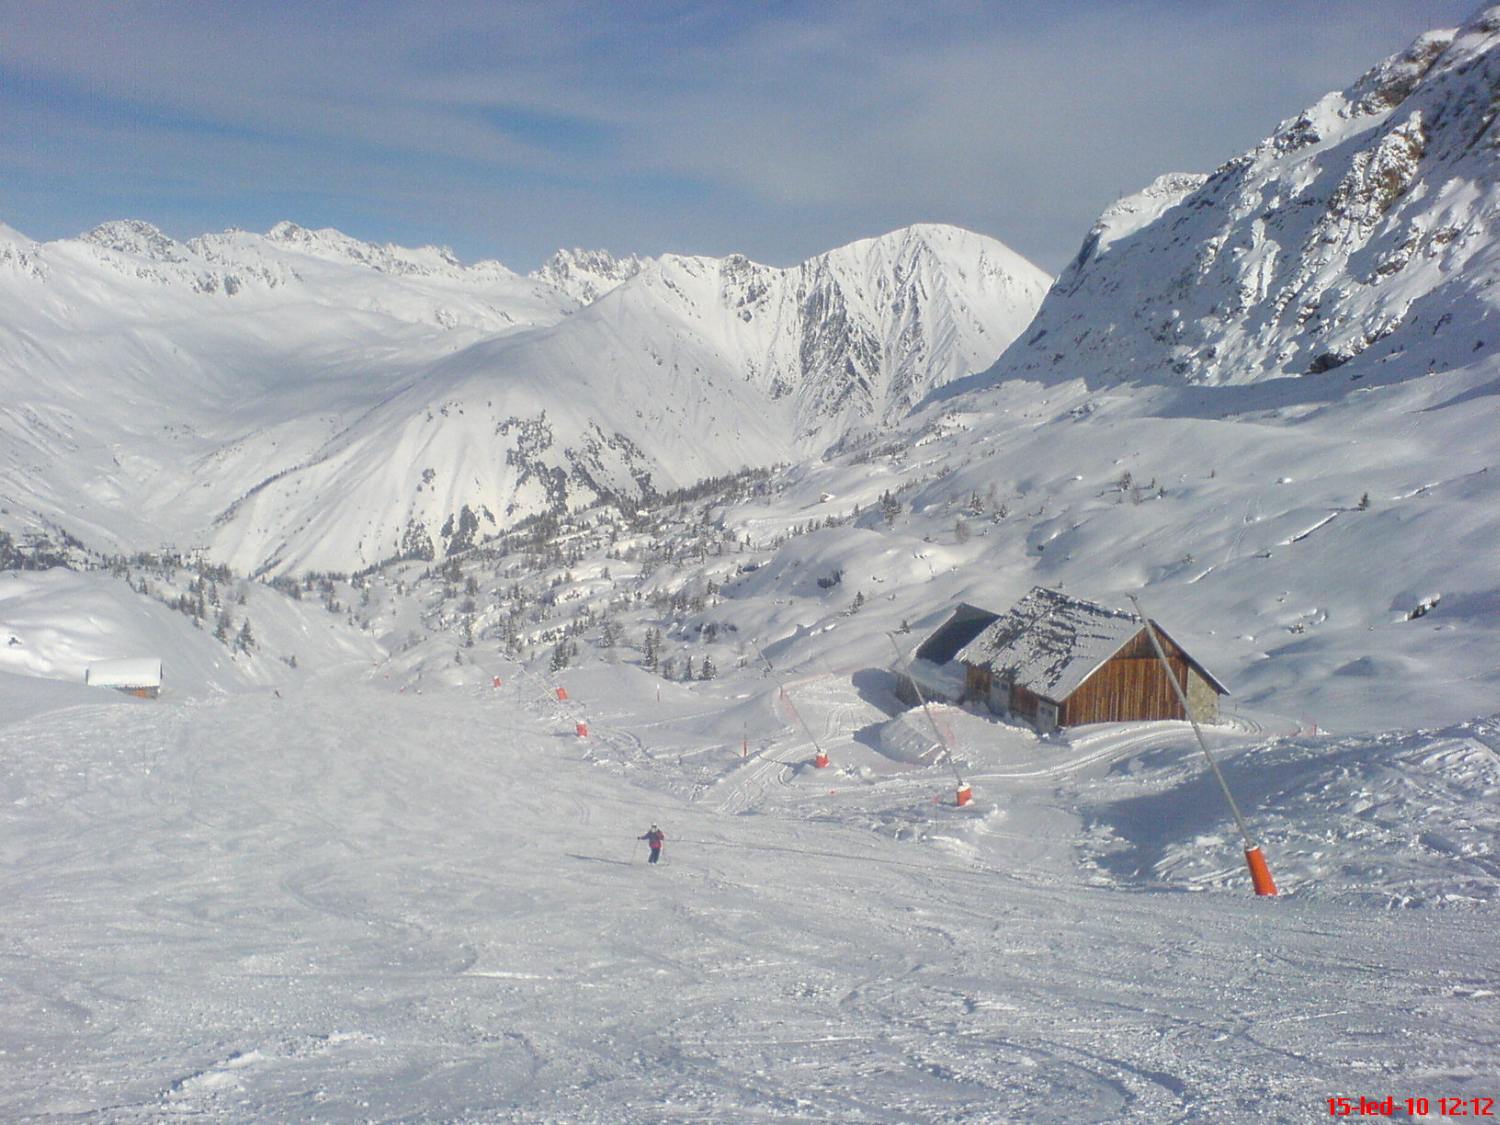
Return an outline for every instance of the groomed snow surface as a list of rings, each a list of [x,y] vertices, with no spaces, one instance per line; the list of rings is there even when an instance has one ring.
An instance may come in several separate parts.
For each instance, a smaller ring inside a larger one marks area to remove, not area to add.
[[[140,701],[106,690],[0,673],[0,1117],[7,1121],[422,1121],[547,1122],[1308,1121],[1326,1117],[1328,1097],[1500,1096],[1496,852],[1500,726],[1478,721],[1435,732],[1327,737],[1240,715],[1210,732],[1285,893],[1273,901],[1252,896],[1231,826],[1187,727],[1173,723],[1092,727],[1049,738],[951,707],[935,715],[977,800],[956,808],[952,766],[910,764],[935,735],[920,713],[891,718],[888,673],[806,674],[781,685],[752,666],[709,683],[665,683],[626,663],[570,670],[553,679],[481,655],[459,667],[429,651],[347,663],[281,685]],[[654,820],[668,833],[664,864],[649,868],[638,838]],[[811,734],[834,761],[813,769]]]

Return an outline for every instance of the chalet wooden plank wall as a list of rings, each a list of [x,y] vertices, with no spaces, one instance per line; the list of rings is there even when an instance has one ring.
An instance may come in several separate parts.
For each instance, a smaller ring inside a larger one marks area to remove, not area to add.
[[[1141,618],[1039,586],[960,649],[955,656],[964,666],[964,699],[986,703],[994,711],[1016,715],[1044,730],[1087,723],[1186,718],[1175,691],[1152,647]],[[1228,690],[1153,621],[1175,679],[1184,690],[1197,722],[1217,720],[1219,696]]]

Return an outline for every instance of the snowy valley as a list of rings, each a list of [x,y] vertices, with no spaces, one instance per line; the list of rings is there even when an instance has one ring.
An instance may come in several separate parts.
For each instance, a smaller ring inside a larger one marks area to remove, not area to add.
[[[853,430],[887,424],[935,387],[988,366],[1029,320],[1046,289],[1047,276],[996,241],[950,227],[920,226],[850,245],[785,271],[744,260],[671,257],[631,266],[639,272],[606,290],[573,284],[559,262],[602,259],[563,255],[527,280],[490,261],[465,268],[443,250],[378,247],[284,222],[264,236],[234,232],[178,243],[142,223],[110,223],[77,240],[40,244],[0,228],[0,374],[6,399],[3,477],[9,532],[67,533],[105,548],[198,550],[247,574],[362,569],[400,557],[438,558],[528,517],[610,499],[633,502],[716,475],[800,459]],[[569,291],[598,298],[580,309]]]
[[[1209,175],[1169,174],[1106,211],[1055,284],[995,240],[947,226],[917,225],[782,269],[730,259],[562,252],[533,275],[291,226],[178,241],[135,222],[48,244],[0,227],[0,878],[10,908],[0,951],[0,1116],[17,1121],[1296,1121],[1327,1117],[1337,1096],[1484,1107],[1500,1097],[1495,922],[1500,903],[1500,394],[1499,8],[1384,62]],[[1132,594],[1231,689],[1207,735],[1278,879],[1279,898],[1255,898],[1230,816],[1185,722],[1101,723],[1043,734],[972,702],[906,710],[896,677],[919,643],[963,603],[1001,612],[1038,584],[1123,609]],[[91,662],[151,654],[166,666],[159,700],[82,686]],[[647,867],[640,838],[654,821],[668,832],[664,865]]]

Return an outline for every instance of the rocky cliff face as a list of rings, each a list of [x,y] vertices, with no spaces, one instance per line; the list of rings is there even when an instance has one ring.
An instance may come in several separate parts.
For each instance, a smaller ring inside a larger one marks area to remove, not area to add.
[[[1449,367],[1497,341],[1496,245],[1500,227],[1500,100],[1500,9],[1495,7],[1457,31],[1436,31],[1282,125],[1260,145],[1204,177],[1168,176],[1105,212],[1044,303],[1035,321],[995,368],[995,376],[1223,385],[1286,377],[1324,378],[1352,363],[1339,377],[1401,377]]]

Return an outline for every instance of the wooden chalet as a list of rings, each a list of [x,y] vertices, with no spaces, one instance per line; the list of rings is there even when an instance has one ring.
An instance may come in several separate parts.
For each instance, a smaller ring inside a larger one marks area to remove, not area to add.
[[[1038,586],[960,649],[955,656],[964,668],[964,699],[985,702],[992,711],[1024,718],[1041,731],[1088,723],[1187,718],[1154,650],[1140,617]],[[1174,675],[1186,694],[1194,720],[1204,723],[1217,721],[1219,697],[1228,689],[1152,621]]]

